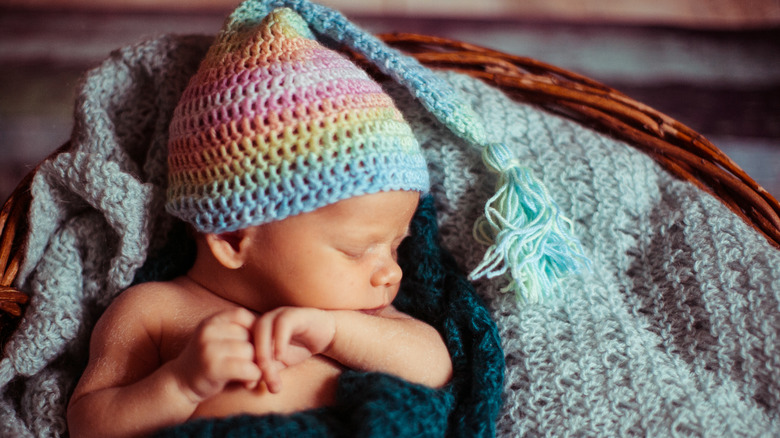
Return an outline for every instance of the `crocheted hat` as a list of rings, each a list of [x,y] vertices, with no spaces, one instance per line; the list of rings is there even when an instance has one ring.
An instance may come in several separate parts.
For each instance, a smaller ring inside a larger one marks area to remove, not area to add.
[[[354,196],[392,190],[428,191],[429,179],[425,161],[414,135],[391,99],[374,80],[345,57],[317,42],[303,19],[290,9],[282,8],[273,11],[258,23],[228,21],[187,86],[173,115],[169,135],[169,180],[167,210],[202,232],[219,233],[262,224],[319,208]]]

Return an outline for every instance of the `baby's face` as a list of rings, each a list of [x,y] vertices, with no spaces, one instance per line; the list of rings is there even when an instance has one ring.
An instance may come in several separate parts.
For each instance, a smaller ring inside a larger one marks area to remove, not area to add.
[[[397,261],[397,248],[409,232],[409,226],[419,200],[419,192],[393,191],[350,198],[308,213],[260,226],[252,244],[251,256],[245,266],[258,290],[274,306],[296,306],[346,310],[378,310],[390,304],[397,294],[402,274]]]

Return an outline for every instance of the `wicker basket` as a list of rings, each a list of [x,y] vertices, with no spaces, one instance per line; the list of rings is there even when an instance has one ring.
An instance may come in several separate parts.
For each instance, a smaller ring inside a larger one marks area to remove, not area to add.
[[[483,80],[499,88],[514,98],[533,103],[625,141],[652,157],[673,174],[696,185],[719,199],[771,242],[775,247],[780,248],[780,203],[761,187],[727,156],[701,135],[677,121],[606,86],[588,78],[529,58],[516,56],[454,40],[415,34],[385,34],[380,36],[385,42],[414,56],[427,66],[457,71]],[[27,227],[25,216],[31,200],[29,190],[32,171],[20,184],[3,206],[0,218],[0,345],[4,345],[7,338],[17,326],[29,298],[27,294],[12,287],[20,262]],[[67,149],[67,143],[53,153]],[[373,68],[363,63],[364,68]]]

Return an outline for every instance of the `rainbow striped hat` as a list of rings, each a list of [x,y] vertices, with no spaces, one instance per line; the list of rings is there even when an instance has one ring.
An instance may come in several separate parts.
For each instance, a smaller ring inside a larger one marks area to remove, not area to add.
[[[226,24],[185,90],[174,112],[169,131],[169,182],[166,209],[201,232],[221,233],[270,222],[313,210],[354,196],[392,190],[428,191],[429,179],[425,160],[411,129],[391,99],[374,80],[345,57],[317,42],[304,20],[289,8],[275,10],[258,23]]]

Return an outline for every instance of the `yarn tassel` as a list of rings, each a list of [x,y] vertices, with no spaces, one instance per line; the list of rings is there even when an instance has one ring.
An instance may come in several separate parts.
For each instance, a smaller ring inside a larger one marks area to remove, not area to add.
[[[484,216],[474,226],[474,237],[483,244],[490,245],[482,261],[469,275],[472,280],[484,277],[490,279],[509,273],[510,283],[502,291],[513,291],[521,301],[534,303],[552,295],[557,290],[561,279],[585,266],[589,265],[578,239],[573,235],[573,223],[561,213],[559,208],[549,195],[543,184],[533,176],[531,170],[521,165],[504,144],[490,143],[483,150],[483,160],[488,168],[499,174],[497,191],[486,203]]]

